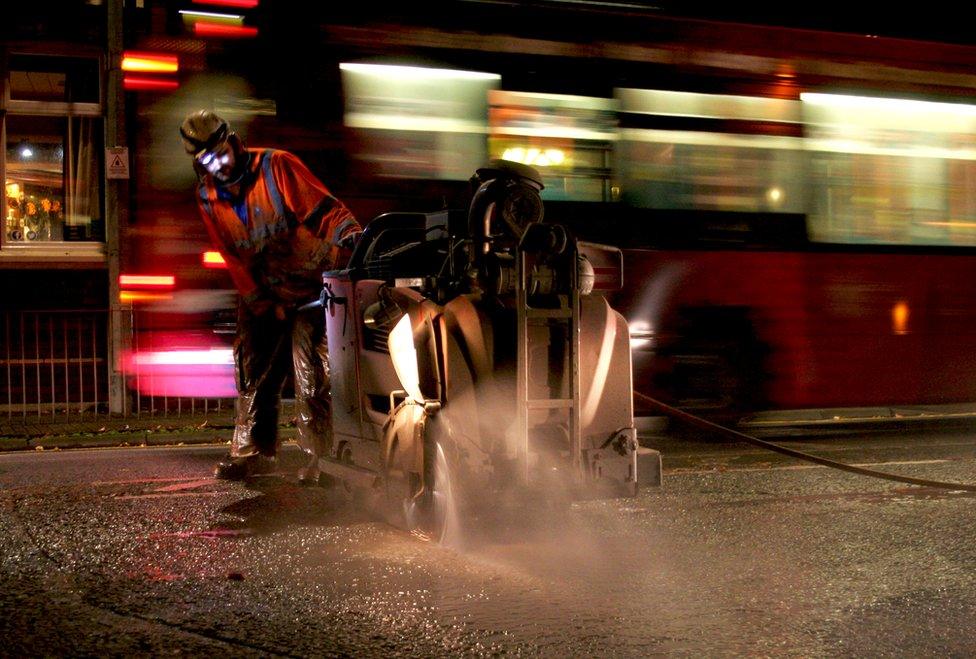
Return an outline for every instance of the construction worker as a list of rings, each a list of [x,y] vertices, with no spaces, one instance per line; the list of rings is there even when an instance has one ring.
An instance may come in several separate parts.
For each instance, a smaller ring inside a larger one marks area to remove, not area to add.
[[[299,444],[308,456],[298,478],[307,485],[319,482],[318,458],[327,452],[332,442],[328,358],[322,309],[298,310],[303,305],[319,298],[322,271],[344,266],[362,229],[348,208],[327,189],[295,155],[282,150],[246,148],[241,138],[215,113],[205,109],[188,115],[179,130],[199,177],[197,199],[210,240],[221,253],[240,296],[235,347],[235,367],[239,392],[236,424],[229,454],[216,465],[215,477],[234,480],[275,470],[279,399],[288,371],[293,372]]]

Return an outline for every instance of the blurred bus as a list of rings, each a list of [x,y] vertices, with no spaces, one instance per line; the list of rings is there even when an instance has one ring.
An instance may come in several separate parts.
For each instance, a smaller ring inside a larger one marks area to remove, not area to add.
[[[800,30],[666,19],[626,8],[551,9],[532,2],[532,9],[484,5],[479,16],[443,15],[424,23],[391,14],[382,24],[359,15],[278,17],[299,32],[291,47],[275,51],[277,65],[300,53],[302,67],[275,68],[281,83],[265,93],[217,90],[201,70],[196,88],[251,122],[249,143],[295,150],[364,221],[392,209],[427,211],[466,203],[468,175],[490,158],[503,158],[533,165],[544,174],[547,219],[564,222],[584,237],[625,248],[625,289],[614,302],[630,320],[636,390],[715,417],[730,418],[765,409],[943,405],[976,401],[976,105],[969,102],[976,87],[976,48]],[[181,111],[191,108],[192,79],[166,103],[166,131],[174,131]],[[181,248],[191,269],[203,271],[204,241]],[[177,228],[196,219],[171,218],[173,193],[153,206]],[[145,121],[160,127],[160,112],[146,112]],[[152,233],[159,219],[142,222]]]
[[[487,157],[513,159],[539,167],[546,179],[547,218],[568,223],[586,237],[626,247],[626,287],[616,302],[631,321],[636,390],[703,413],[727,417],[762,409],[932,405],[976,400],[976,121],[976,105],[861,93],[804,93],[787,98],[620,87],[608,98],[491,88],[486,91],[483,130]],[[349,121],[372,150],[353,155],[392,165],[395,161],[388,135],[404,135],[394,112],[384,122],[379,115],[368,125]],[[422,163],[455,153],[436,144],[455,124],[429,122],[413,156]],[[404,100],[386,95],[392,108]]]
[[[624,90],[618,168],[628,221],[634,249],[627,252],[629,285],[622,303],[631,319],[638,384],[681,406],[727,413],[769,408],[936,405],[976,400],[976,251],[976,150],[976,105],[849,94],[801,93],[799,100]]]

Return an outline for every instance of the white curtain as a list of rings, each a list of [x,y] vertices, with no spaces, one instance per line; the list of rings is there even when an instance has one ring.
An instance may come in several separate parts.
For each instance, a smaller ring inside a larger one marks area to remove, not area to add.
[[[76,224],[87,225],[93,220],[101,220],[101,203],[96,152],[96,129],[100,128],[98,118],[76,117],[68,119],[65,160],[67,168],[66,224],[72,225]]]

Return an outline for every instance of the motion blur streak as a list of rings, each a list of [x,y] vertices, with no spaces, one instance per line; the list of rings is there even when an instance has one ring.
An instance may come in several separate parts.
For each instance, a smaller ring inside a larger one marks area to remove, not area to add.
[[[165,293],[142,291],[120,291],[119,298],[121,303],[158,302],[171,300],[173,295]]]
[[[178,57],[172,55],[131,51],[126,51],[124,54],[121,67],[123,71],[151,73],[176,73],[179,69]]]
[[[233,364],[233,354],[231,349],[212,349],[206,350],[179,350],[137,353],[133,355],[133,363],[137,365],[206,365]]]
[[[123,358],[124,369],[129,381],[129,386],[144,395],[159,396],[204,398],[227,398],[236,395],[234,375],[234,358],[232,348],[220,344],[213,335],[178,332],[158,332],[152,336],[150,345],[138,345]]]
[[[803,93],[799,96],[803,102],[827,106],[862,109],[868,112],[879,109],[889,111],[931,117],[949,115],[972,117],[976,115],[976,106],[958,103],[949,103],[904,99],[816,93]],[[932,129],[937,129],[939,124],[934,121],[925,128]]]
[[[244,16],[239,14],[223,14],[210,12],[183,10],[178,11],[183,17],[185,21],[195,21],[200,19],[207,21],[228,25],[242,25]]]
[[[372,177],[465,180],[488,159],[485,138],[488,117],[485,99],[489,91],[500,85],[501,77],[495,73],[469,70],[388,65],[378,65],[344,62],[339,64],[345,98],[344,124],[357,134],[357,139],[363,146],[353,156]]]
[[[243,38],[256,37],[259,30],[255,27],[222,24],[205,21],[200,21],[194,24],[194,32],[197,36],[208,37]]]
[[[202,263],[205,267],[212,268],[226,268],[226,263],[222,255],[217,251],[205,251],[202,255]]]
[[[382,65],[347,63],[340,63],[340,70],[360,73],[386,79],[415,80],[451,80],[455,79],[470,80],[485,80],[498,81],[502,78],[499,74],[484,72],[396,65]]]
[[[175,286],[175,277],[172,275],[133,275],[123,274],[119,276],[119,283],[121,287],[150,288],[171,288]]]
[[[246,9],[254,8],[258,6],[260,0],[193,0],[194,3],[199,4],[232,7]]]
[[[175,80],[161,79],[126,75],[123,79],[123,88],[130,91],[154,91],[173,90],[179,88],[179,82]]]

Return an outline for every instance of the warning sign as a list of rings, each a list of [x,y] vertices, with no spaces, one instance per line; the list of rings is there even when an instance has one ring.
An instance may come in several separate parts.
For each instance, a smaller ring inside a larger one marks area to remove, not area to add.
[[[129,156],[127,147],[114,147],[105,149],[106,177],[109,179],[129,179]]]

